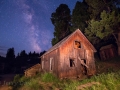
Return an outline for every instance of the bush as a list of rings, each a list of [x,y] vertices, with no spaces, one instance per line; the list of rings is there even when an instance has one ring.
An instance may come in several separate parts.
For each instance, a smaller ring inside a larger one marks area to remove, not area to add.
[[[24,86],[28,86],[26,87],[30,89],[27,90],[39,90],[40,87],[39,82],[37,79],[33,78],[29,81],[25,82]]]
[[[11,87],[12,85],[13,89],[14,90],[16,90],[21,87],[25,85],[24,84],[30,80],[30,78],[24,76],[20,76],[19,74],[15,76],[14,79],[10,84]]]
[[[9,83],[11,84],[9,85],[13,87],[13,90],[15,90],[23,84],[20,82],[21,75],[20,77],[20,75],[16,75],[14,78],[13,82]]]
[[[58,82],[59,81],[57,77],[50,73],[43,73],[45,74],[41,74],[41,80],[44,82]]]

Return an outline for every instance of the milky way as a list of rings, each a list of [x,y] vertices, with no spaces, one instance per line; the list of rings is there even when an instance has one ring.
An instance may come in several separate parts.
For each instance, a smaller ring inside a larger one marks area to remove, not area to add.
[[[41,51],[41,49],[39,43],[38,37],[39,33],[38,30],[37,26],[38,28],[37,24],[33,23],[34,19],[32,18],[35,17],[34,11],[30,6],[26,4],[26,0],[19,0],[21,1],[17,2],[17,6],[18,4],[19,6],[22,10],[23,18],[25,22],[28,27],[26,28],[28,29],[27,32],[29,33],[26,33],[26,37],[28,37],[30,44],[32,48],[32,50],[39,52]]]
[[[26,50],[27,53],[31,51],[31,52],[36,51],[36,52],[40,52],[44,50],[48,50],[51,46],[51,41],[53,37],[54,27],[50,19],[51,15],[61,3],[64,3],[68,5],[70,9],[73,9],[77,0],[0,0],[0,50],[0,54],[3,53],[5,54],[8,48],[14,47],[16,55],[19,52],[23,51],[21,50]],[[5,47],[4,51],[3,49],[1,48],[4,48]],[[2,53],[1,50],[2,50],[3,50]]]

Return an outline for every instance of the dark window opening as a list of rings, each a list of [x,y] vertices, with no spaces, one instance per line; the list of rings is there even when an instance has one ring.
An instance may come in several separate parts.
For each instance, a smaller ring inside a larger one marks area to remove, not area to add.
[[[81,43],[79,41],[75,41],[75,47],[77,48],[81,48]]]
[[[70,59],[70,67],[75,67],[75,61],[72,59]]]
[[[86,60],[85,59],[81,59],[85,65],[83,65],[82,64],[83,70],[83,74],[86,75],[87,75],[87,70],[86,65],[85,67],[86,63]]]
[[[50,71],[52,71],[53,67],[53,58],[50,58]]]

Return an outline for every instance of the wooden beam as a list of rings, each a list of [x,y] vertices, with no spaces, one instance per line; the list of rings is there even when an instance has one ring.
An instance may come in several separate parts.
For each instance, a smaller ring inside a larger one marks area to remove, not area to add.
[[[78,58],[83,66],[87,67],[88,68],[89,68],[88,65],[85,64],[84,61],[81,60],[79,56]]]

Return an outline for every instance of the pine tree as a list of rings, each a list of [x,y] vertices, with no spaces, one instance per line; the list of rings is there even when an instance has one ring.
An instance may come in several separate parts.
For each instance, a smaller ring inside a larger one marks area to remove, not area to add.
[[[70,25],[71,15],[70,14],[70,10],[66,4],[60,4],[58,8],[57,7],[56,11],[51,14],[51,19],[52,23],[54,26],[55,31],[54,32],[54,38],[52,40],[52,45],[54,45],[62,39],[67,35],[70,33],[70,29],[69,31]]]
[[[82,2],[77,1],[74,9],[73,9],[71,21],[72,23],[72,29],[71,30],[73,31],[79,28],[83,33],[84,31],[87,26],[87,22],[89,19],[89,14],[87,10],[88,8],[88,6],[84,1]]]
[[[89,7],[88,6],[88,11],[90,14],[90,18],[92,19],[99,20],[100,18],[101,11],[102,13],[104,9],[106,11],[108,12],[111,12],[115,7],[116,9],[116,6],[117,0],[85,0],[85,1]]]
[[[7,51],[6,58],[9,58],[14,59],[15,57],[15,53],[14,48],[9,48]]]

